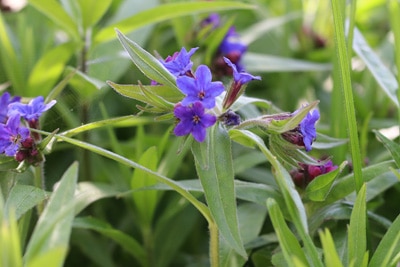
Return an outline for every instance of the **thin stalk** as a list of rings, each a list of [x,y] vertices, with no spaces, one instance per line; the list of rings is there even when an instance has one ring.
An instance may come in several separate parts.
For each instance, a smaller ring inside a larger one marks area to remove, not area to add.
[[[218,267],[219,265],[219,231],[217,225],[213,222],[211,223],[209,223],[210,239],[210,249],[209,253],[210,257],[210,266],[213,267]]]
[[[349,57],[349,63],[351,67],[352,44],[353,46],[354,32],[355,22],[356,6],[357,0],[351,0],[350,3],[349,25],[348,30],[347,36],[348,36],[347,40],[348,40],[347,46],[347,50]]]
[[[388,0],[388,5],[390,17],[390,21],[394,38],[394,44],[395,62],[397,71],[397,75],[396,75],[398,87],[397,92],[397,97],[399,104],[400,102],[400,88],[399,90],[400,82],[400,16],[399,18],[400,10],[400,4],[398,1],[394,0]],[[398,114],[399,126],[400,124],[400,109],[398,106]]]
[[[189,192],[184,188],[180,186],[177,182],[169,178],[147,168],[135,162],[115,153],[97,146],[78,140],[67,137],[61,135],[55,134],[54,136],[55,138],[66,142],[76,146],[113,160],[117,162],[136,169],[139,169],[151,175],[160,182],[165,184],[169,186],[174,190],[181,195],[186,199],[202,214],[209,224],[213,223],[214,221],[209,210],[207,206],[196,198]],[[39,130],[33,130],[45,135],[50,135],[51,133]]]
[[[44,164],[42,161],[38,166],[34,167],[34,185],[39,188],[41,188],[44,192],[45,190],[45,183],[44,168]],[[43,211],[45,206],[45,200],[44,200],[37,205],[37,210],[39,215],[42,214]]]
[[[363,180],[361,170],[361,162],[359,141],[357,127],[357,123],[355,113],[354,102],[351,82],[349,62],[344,31],[343,19],[340,7],[341,1],[339,0],[332,0],[332,8],[335,33],[335,39],[337,58],[340,67],[341,85],[343,92],[346,115],[346,120],[349,136],[350,151],[352,159],[355,182],[356,192],[360,190],[363,184]]]

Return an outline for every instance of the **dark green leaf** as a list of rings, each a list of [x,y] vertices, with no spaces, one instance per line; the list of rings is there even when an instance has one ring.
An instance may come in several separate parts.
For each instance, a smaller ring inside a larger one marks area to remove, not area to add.
[[[377,137],[384,145],[390,152],[397,165],[398,168],[400,168],[400,145],[397,143],[389,139],[378,131],[374,131],[374,132]]]

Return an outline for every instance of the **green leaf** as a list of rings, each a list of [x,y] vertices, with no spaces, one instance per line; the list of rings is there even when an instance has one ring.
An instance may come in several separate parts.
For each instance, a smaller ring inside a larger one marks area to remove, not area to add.
[[[325,231],[320,231],[319,234],[323,248],[324,252],[325,262],[326,267],[342,267],[343,265],[339,257],[331,234],[329,230],[330,229],[325,229]]]
[[[324,204],[329,204],[344,198],[350,194],[355,190],[354,178],[354,174],[352,173],[334,182],[333,186],[326,199]],[[372,165],[362,169],[362,175],[365,182],[375,179],[379,179],[380,175],[384,175],[388,171],[390,167],[394,166],[394,161],[386,161],[373,165]]]
[[[239,140],[247,139],[247,142],[250,141],[260,149],[274,168],[274,176],[275,180],[278,185],[283,197],[285,204],[285,206],[302,240],[303,240],[307,255],[311,262],[316,266],[322,266],[322,263],[318,256],[317,250],[308,233],[308,226],[305,208],[298,192],[295,188],[294,184],[288,172],[271,152],[269,151],[264,142],[260,137],[249,131],[243,130],[231,129],[229,133],[232,139],[236,140],[239,136]]]
[[[129,39],[118,30],[116,30],[119,40],[124,48],[128,53],[130,57],[135,64],[146,76],[152,80],[156,81],[161,84],[171,87],[171,90],[178,90],[177,86],[175,81],[176,79],[158,60],[132,40]]]
[[[377,136],[378,140],[382,142],[387,149],[391,154],[393,158],[393,159],[396,163],[397,167],[399,167],[400,169],[400,145],[397,143],[389,139],[378,131],[374,130],[375,135]]]
[[[146,258],[146,254],[140,243],[130,236],[119,230],[115,229],[107,223],[101,220],[95,218],[87,217],[82,218],[76,218],[73,223],[74,228],[88,229],[93,230],[111,239],[121,246],[121,247],[141,263],[141,266],[145,266]]]
[[[342,145],[347,143],[348,141],[347,139],[335,138],[319,133],[317,133],[317,139],[312,143],[313,148],[318,149],[328,149]]]
[[[64,258],[67,253],[68,249],[67,245],[63,246],[53,247],[41,254],[25,264],[26,267],[34,267],[51,266],[62,266],[62,264],[60,265],[60,259]]]
[[[350,220],[349,230],[348,237],[348,264],[354,266],[363,266],[363,262],[366,251],[366,214],[366,184],[364,184],[359,191],[356,201],[354,205]]]
[[[139,220],[147,227],[151,225],[153,217],[157,204],[159,195],[157,191],[143,191],[141,192],[132,192],[132,198],[134,203],[137,210],[137,215]],[[131,189],[134,190],[138,188],[154,185],[157,181],[155,178],[143,171],[138,169],[134,171],[131,181]],[[156,147],[151,147],[143,153],[139,159],[138,163],[154,171],[157,169],[158,159],[157,151]]]
[[[247,258],[239,232],[235,197],[234,178],[231,145],[230,139],[225,129],[218,125],[211,128],[206,140],[202,143],[194,142],[192,146],[192,151],[195,158],[196,170],[204,189],[204,192],[209,208],[221,234],[230,246],[233,249],[244,258]],[[204,164],[202,155],[205,151],[208,164]]]
[[[91,77],[84,73],[71,67],[69,67],[68,66],[66,75],[70,75],[71,73],[75,73],[75,75],[74,75],[70,78],[69,83],[75,90],[79,96],[84,98],[85,99],[89,99],[94,96],[92,95],[95,93],[99,91],[102,87],[106,86],[106,83],[95,78]]]
[[[392,266],[390,264],[400,249],[400,214],[391,225],[383,237],[378,246],[370,261],[369,267]]]
[[[277,203],[272,199],[267,199],[267,205],[269,213],[273,226],[278,238],[279,242],[281,248],[287,264],[290,266],[297,266],[293,262],[293,257],[296,257],[300,262],[306,266],[308,266],[308,262],[302,249],[295,235],[291,231],[287,225],[285,221],[281,211]]]
[[[3,197],[0,192],[0,265],[5,266],[22,267],[22,259],[21,248],[20,237],[17,220],[14,215],[12,211],[7,211],[3,210]]]
[[[15,211],[15,219],[19,219],[23,214],[41,202],[46,199],[46,192],[39,188],[33,186],[18,184],[13,186],[10,192],[8,197],[4,208],[5,210],[5,214],[7,214],[11,211]]]
[[[52,21],[57,24],[70,34],[70,35],[75,41],[79,40],[79,35],[78,28],[75,22],[68,14],[58,2],[54,0],[29,0],[29,3],[39,11],[49,18]]]
[[[111,25],[110,25],[99,32],[95,37],[95,42],[103,42],[111,40],[113,37],[114,28],[118,28],[123,32],[128,33],[141,27],[155,23],[178,17],[197,13],[208,12],[215,12],[224,10],[247,9],[252,9],[254,6],[238,2],[230,1],[220,1],[216,2],[200,2],[174,3],[164,4],[141,12],[133,16]]]
[[[78,173],[78,164],[74,162],[64,174],[55,190],[52,194],[48,202],[35,227],[27,247],[24,259],[26,264],[43,256],[52,249],[59,247],[61,248],[68,247],[70,234],[74,215],[74,196]],[[62,266],[66,256],[66,250],[57,257],[56,262],[53,262],[52,266]]]
[[[12,38],[7,31],[7,25],[6,25],[1,12],[0,13],[0,58],[4,72],[9,78],[16,93],[21,93],[25,86],[25,78],[23,74],[22,67],[17,56],[17,52],[15,49],[15,45],[11,42]]]
[[[28,82],[28,87],[27,87],[24,95],[31,97],[39,95],[48,95],[52,88],[55,84],[61,75],[64,70],[66,64],[74,52],[74,44],[70,43],[65,43],[54,48],[46,52],[39,60],[34,67],[29,77]]]
[[[244,44],[248,45],[250,44],[259,38],[265,36],[265,33],[285,24],[286,23],[296,19],[300,19],[303,13],[297,12],[293,12],[280,17],[269,18],[253,24],[248,28],[240,33],[240,39]]]
[[[152,118],[146,117],[139,117],[131,115],[126,115],[128,116],[124,116],[108,119],[102,120],[86,124],[66,131],[59,134],[70,137],[86,131],[92,130],[109,126],[118,127],[127,127],[140,125],[147,124],[154,121]]]
[[[248,52],[243,55],[243,63],[246,67],[246,71],[251,73],[254,72],[283,72],[306,71],[328,71],[332,69],[332,65],[329,63],[321,64],[323,63],[316,63],[308,61],[281,57],[270,55]]]
[[[306,195],[310,200],[315,201],[324,201],[329,193],[331,189],[333,183],[337,176],[342,172],[343,168],[347,165],[347,160],[340,165],[337,169],[325,174],[319,176],[310,182],[306,189]]]
[[[88,29],[88,28],[93,26],[98,22],[108,9],[110,5],[112,2],[112,0],[104,0],[100,1],[94,0],[79,0],[78,3],[80,7],[81,13],[82,25],[84,29]]]
[[[357,54],[365,63],[378,83],[389,98],[399,107],[399,103],[397,98],[397,94],[398,86],[396,78],[380,59],[378,57],[368,44],[359,30],[355,26],[354,31],[354,36],[353,49]]]
[[[89,205],[94,202],[102,198],[115,197],[121,194],[121,192],[111,185],[103,183],[87,182],[82,182],[77,184],[77,186],[74,198],[75,215],[78,214]]]

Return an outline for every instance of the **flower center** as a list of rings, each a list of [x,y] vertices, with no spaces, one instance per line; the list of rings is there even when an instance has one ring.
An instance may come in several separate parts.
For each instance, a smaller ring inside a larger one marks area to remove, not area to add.
[[[201,100],[203,100],[205,96],[205,92],[204,91],[200,91],[198,94],[198,98]]]
[[[198,115],[194,115],[193,117],[193,121],[196,125],[197,124],[200,122],[200,117]]]

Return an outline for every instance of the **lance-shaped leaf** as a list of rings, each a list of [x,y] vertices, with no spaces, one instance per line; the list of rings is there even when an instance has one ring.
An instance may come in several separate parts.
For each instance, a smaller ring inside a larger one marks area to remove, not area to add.
[[[379,140],[380,140],[389,151],[390,152],[398,167],[400,168],[400,145],[397,143],[389,139],[378,131],[374,131],[374,132]]]
[[[277,235],[279,242],[281,248],[287,264],[290,266],[298,266],[293,263],[293,258],[296,257],[304,266],[308,265],[305,255],[295,235],[291,231],[287,225],[285,221],[281,211],[277,203],[272,199],[267,199],[267,205],[268,209],[274,229]]]
[[[133,16],[123,20],[104,28],[96,35],[95,40],[97,42],[102,42],[110,40],[113,38],[113,32],[114,28],[118,28],[126,34],[144,26],[178,17],[197,13],[214,12],[225,10],[244,9],[252,9],[256,6],[234,1],[228,1],[206,2],[202,1],[200,2],[185,2],[164,4],[151,9],[145,10]]]
[[[25,255],[25,262],[29,262],[33,260],[37,259],[46,254],[49,250],[57,248],[65,248],[64,253],[58,257],[58,261],[51,266],[62,266],[66,256],[66,248],[68,247],[70,234],[72,226],[72,222],[74,215],[74,196],[78,173],[78,163],[73,163],[65,173],[56,189],[51,196],[47,205],[38,221],[28,244]]]
[[[209,208],[221,234],[230,247],[234,249],[239,254],[244,258],[248,258],[247,257],[239,232],[234,183],[233,160],[232,161],[231,141],[225,129],[217,125],[211,128],[204,143],[193,142],[192,150],[195,160],[197,173],[201,181]],[[206,161],[204,158],[204,153],[206,153]]]
[[[368,44],[361,33],[357,28],[354,28],[354,35],[353,48],[359,57],[364,61],[374,77],[388,97],[399,107],[399,103],[397,97],[398,84],[394,75],[390,71],[382,62]]]
[[[342,172],[343,168],[347,165],[347,161],[345,161],[336,169],[332,171],[317,177],[313,180],[309,184],[306,189],[306,195],[310,200],[315,201],[324,201],[329,193],[332,187],[334,181],[338,175]]]
[[[136,43],[128,38],[123,34],[120,31],[116,30],[119,39],[122,45],[127,52],[134,63],[148,78],[162,84],[169,86],[173,91],[173,89],[178,90],[175,82],[176,78],[153,56],[141,47]]]

